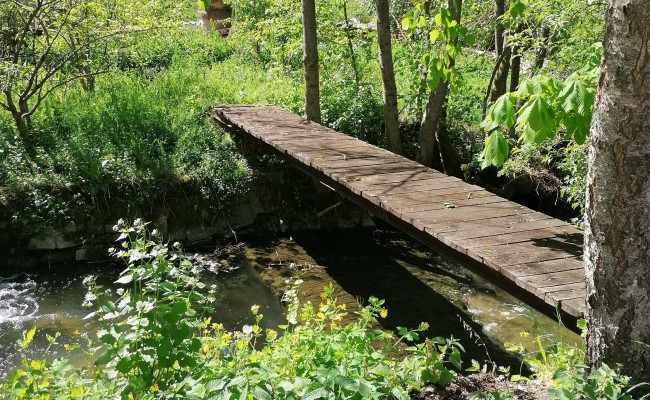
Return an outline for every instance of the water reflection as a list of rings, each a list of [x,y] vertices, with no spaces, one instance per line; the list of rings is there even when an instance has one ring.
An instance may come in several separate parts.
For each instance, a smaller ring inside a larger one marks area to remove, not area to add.
[[[380,321],[381,328],[394,330],[399,326],[415,328],[422,322],[430,323],[429,336],[454,337],[461,340],[466,349],[465,362],[472,358],[483,362],[488,356],[497,362],[519,368],[520,361],[503,350],[502,342],[521,342],[532,350],[536,349],[535,334],[556,333],[569,343],[580,343],[580,336],[559,328],[557,322],[538,313],[500,289],[395,231],[388,229],[367,229],[338,232],[307,232],[288,237],[249,238],[236,254],[214,254],[215,246],[203,249],[201,258],[211,264],[202,279],[206,284],[216,286],[215,313],[212,320],[221,323],[228,329],[238,329],[255,321],[250,311],[252,304],[260,304],[263,317],[261,328],[274,328],[285,322],[283,308],[278,300],[289,278],[299,275],[303,280],[299,295],[301,300],[319,304],[322,288],[332,282],[339,302],[348,304],[348,322],[353,318],[357,301],[364,302],[371,296],[385,299],[388,316]],[[109,264],[78,264],[35,270],[28,273],[6,273],[0,280],[0,378],[20,364],[15,343],[23,331],[37,325],[38,331],[26,355],[30,358],[41,358],[48,345],[45,335],[61,332],[60,346],[50,349],[49,358],[64,355],[63,345],[75,341],[76,331],[94,332],[100,327],[91,320],[82,320],[89,310],[81,306],[86,291],[82,284],[83,278],[89,275],[98,275],[98,283],[106,287],[111,287],[123,265]],[[77,352],[64,354],[78,364],[88,362]],[[482,342],[477,342],[471,331],[482,333]]]

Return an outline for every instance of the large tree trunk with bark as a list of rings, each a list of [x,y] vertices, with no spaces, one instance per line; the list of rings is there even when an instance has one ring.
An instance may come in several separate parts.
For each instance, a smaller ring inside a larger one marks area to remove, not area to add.
[[[434,155],[434,148],[437,146],[436,133],[447,97],[449,87],[448,82],[440,81],[435,89],[430,92],[421,123],[416,157],[416,161],[430,168],[434,163],[433,157]]]
[[[588,159],[587,196],[585,223],[585,250],[588,309],[587,313],[586,362],[592,369],[603,362],[612,367],[622,366],[622,372],[637,380],[648,380],[650,373],[650,254],[650,2],[646,0],[609,0],[606,19],[607,26],[603,46],[602,69],[592,124]]]
[[[426,166],[432,166],[438,164],[437,160],[434,160],[435,148],[438,148],[440,156],[440,163],[443,167],[445,173],[456,176],[463,177],[460,166],[461,162],[457,152],[452,147],[448,137],[446,129],[440,129],[441,120],[446,117],[445,109],[448,101],[449,87],[449,82],[440,81],[435,89],[430,93],[422,119],[418,141],[418,147],[416,157],[417,161]],[[449,0],[449,7],[452,13],[452,17],[460,25],[462,6],[462,0]],[[449,68],[453,68],[455,60],[450,57],[450,61]]]
[[[307,119],[319,123],[321,122],[320,98],[319,87],[318,53],[317,32],[317,27],[315,5],[315,0],[302,0],[303,43],[303,66],[305,90],[305,109]]]
[[[376,0],[377,16],[377,30],[380,65],[383,88],[384,114],[387,147],[391,151],[398,154],[402,154],[402,147],[399,130],[399,116],[397,104],[397,89],[395,79],[392,53],[389,0]]]

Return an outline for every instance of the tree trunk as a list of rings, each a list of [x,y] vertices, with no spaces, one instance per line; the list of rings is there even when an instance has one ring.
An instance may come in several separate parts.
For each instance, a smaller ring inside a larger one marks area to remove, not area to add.
[[[438,149],[440,153],[440,159],[442,164],[443,170],[445,174],[457,177],[463,180],[464,176],[461,166],[463,161],[458,153],[452,145],[448,135],[447,124],[447,114],[448,94],[443,106],[438,128],[436,132],[436,140],[438,144]]]
[[[320,123],[321,121],[319,84],[317,31],[316,13],[315,8],[315,0],[302,0],[303,43],[303,64],[305,91],[305,106],[306,116],[308,120]]]
[[[495,33],[495,48],[497,55],[497,60],[500,60],[494,80],[494,85],[492,89],[491,100],[493,102],[506,92],[507,82],[510,65],[511,48],[506,44],[505,35],[502,19],[505,12],[505,0],[495,0],[495,18],[496,22]],[[500,57],[503,53],[504,57]]]
[[[425,0],[423,3],[423,10],[425,15],[428,16],[430,15],[431,4],[431,0]]]
[[[432,166],[437,162],[433,159],[434,155],[434,148],[438,146],[442,163],[445,169],[451,171],[456,169],[454,159],[458,160],[458,156],[454,149],[450,146],[446,131],[440,132],[439,127],[444,108],[448,100],[449,82],[440,81],[435,89],[431,91],[426,105],[421,124],[418,142],[418,148],[415,160],[426,166]],[[449,7],[452,13],[452,17],[460,24],[462,5],[462,0],[449,0]],[[450,61],[449,68],[453,68],[455,60],[450,57]],[[438,143],[438,137],[440,137],[444,143]],[[456,157],[450,156],[454,153]]]
[[[397,154],[402,154],[402,147],[399,130],[397,99],[397,93],[392,56],[392,52],[390,20],[389,0],[376,0],[377,14],[377,31],[380,65],[383,88],[384,114],[387,147],[391,151]]]
[[[418,141],[416,161],[428,167],[432,166],[434,161],[433,158],[434,148],[437,144],[436,133],[442,113],[445,102],[447,100],[448,86],[447,82],[440,81],[435,89],[430,92],[429,96],[422,119]]]
[[[495,19],[496,23],[495,30],[495,50],[498,57],[503,52],[505,44],[504,35],[504,28],[502,22],[502,18],[505,12],[505,0],[494,0],[495,8]]]
[[[494,102],[501,96],[506,93],[508,74],[510,69],[511,47],[506,45],[503,51],[503,57],[501,58],[497,68],[492,90],[491,97],[491,101]]]
[[[606,31],[603,46],[602,68],[592,122],[588,161],[586,214],[585,219],[585,254],[588,310],[587,314],[586,363],[592,368],[598,367],[602,361],[612,367],[621,366],[622,372],[636,380],[647,380],[650,375],[650,260],[650,44],[650,3],[646,0],[609,0],[606,18]]]
[[[520,81],[521,64],[521,60],[522,56],[520,53],[520,47],[518,46],[513,49],[513,55],[510,68],[510,83],[509,92],[516,92],[518,89]],[[509,130],[509,137],[516,138],[515,124]],[[517,110],[519,110],[521,106],[517,103]]]
[[[529,76],[530,77],[534,76],[538,71],[542,69],[548,52],[548,47],[550,43],[550,28],[546,27],[542,31],[542,42],[540,46],[536,51],[534,64],[530,71]]]
[[[350,52],[351,61],[354,74],[355,78],[356,87],[358,88],[360,84],[360,81],[357,66],[355,53],[350,30],[350,24],[347,11],[347,2],[344,0],[342,5],[344,14],[345,24],[345,29],[348,45]]]

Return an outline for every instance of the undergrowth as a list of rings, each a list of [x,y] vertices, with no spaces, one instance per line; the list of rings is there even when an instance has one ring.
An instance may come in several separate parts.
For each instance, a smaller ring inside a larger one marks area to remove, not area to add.
[[[231,332],[210,318],[216,289],[201,282],[202,266],[185,257],[176,244],[170,247],[164,244],[156,231],[149,233],[144,222],[136,221],[133,227],[118,222],[119,246],[111,250],[114,257],[124,260],[127,266],[115,283],[119,285],[117,290],[103,289],[92,276],[83,280],[88,289],[83,304],[91,310],[86,319],[98,320],[102,327],[95,333],[80,333],[75,342],[63,345],[66,351],[83,353],[88,361],[85,366],[73,367],[67,358],[51,358],[49,351],[57,347],[59,335],[46,335],[50,345],[39,359],[22,359],[22,367],[13,372],[0,386],[0,395],[7,400],[60,398],[111,399],[408,399],[425,385],[447,386],[461,370],[462,345],[454,339],[433,338],[419,343],[419,333],[430,328],[425,322],[415,329],[398,328],[397,334],[376,328],[378,320],[387,316],[382,300],[372,297],[361,307],[352,323],[341,325],[347,306],[336,301],[331,284],[325,287],[319,305],[299,303],[300,280],[289,280],[284,297],[287,323],[275,329],[262,329],[259,324],[263,317],[257,304],[250,309],[256,323]],[[631,399],[628,379],[604,365],[585,378],[584,351],[557,342],[545,347],[539,337],[539,352],[524,355],[535,374],[531,377],[512,376],[513,380],[534,380],[550,387],[551,399]],[[513,398],[507,390],[490,393],[480,390],[471,398],[496,399]],[[24,352],[38,332],[33,327],[18,340],[19,351]],[[478,371],[477,362],[465,371]]]

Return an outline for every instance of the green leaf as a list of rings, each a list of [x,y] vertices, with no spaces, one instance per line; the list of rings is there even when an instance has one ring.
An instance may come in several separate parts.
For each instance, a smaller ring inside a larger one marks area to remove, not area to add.
[[[552,137],[556,134],[558,123],[555,118],[555,114],[553,110],[546,100],[540,95],[533,95],[521,108],[517,122],[520,128],[524,128],[524,140],[528,143],[535,143],[540,144],[545,140]]]
[[[268,389],[258,386],[256,386],[253,391],[253,395],[255,399],[264,400],[272,400],[273,398],[272,394],[268,391]]]
[[[428,79],[427,81],[427,85],[430,91],[431,91],[435,90],[439,83],[442,77],[442,75],[438,69],[434,68],[429,71]]]
[[[35,334],[36,329],[35,325],[31,330],[28,331],[23,333],[24,334],[24,338],[23,339],[20,343],[20,350],[22,350],[26,348],[31,342]]]
[[[94,364],[97,366],[105,365],[106,364],[110,361],[111,361],[113,353],[112,349],[108,349],[110,350],[106,350],[103,354],[98,357]]]
[[[460,351],[456,348],[454,348],[450,355],[449,360],[452,364],[455,367],[460,370],[462,362],[461,357]]]
[[[319,387],[307,393],[302,399],[305,400],[315,400],[319,399],[324,398],[327,396],[327,392],[324,388],[320,387]]]
[[[207,11],[207,7],[209,6],[210,0],[198,0],[197,3],[200,8],[205,11]]]
[[[430,32],[430,39],[431,43],[435,43],[438,38],[440,34],[440,31],[436,29]]]
[[[406,17],[402,20],[401,25],[402,23],[402,29],[408,31],[409,26],[411,22],[411,19],[407,17]]]
[[[453,380],[455,376],[452,372],[443,367],[440,373],[439,379],[438,383],[443,386],[450,384]]]
[[[485,148],[483,155],[484,159],[482,167],[485,168],[491,165],[498,167],[503,164],[509,153],[509,147],[506,140],[499,131],[495,131],[487,138]]]
[[[516,119],[516,113],[514,104],[515,98],[511,93],[507,93],[497,99],[497,100],[491,108],[486,118],[481,124],[486,130],[490,131],[498,127],[505,125],[508,127],[514,126]]]
[[[524,13],[526,6],[521,0],[510,0],[510,4],[509,11],[512,17],[512,18],[516,18]]]

